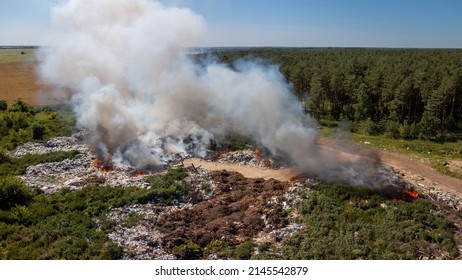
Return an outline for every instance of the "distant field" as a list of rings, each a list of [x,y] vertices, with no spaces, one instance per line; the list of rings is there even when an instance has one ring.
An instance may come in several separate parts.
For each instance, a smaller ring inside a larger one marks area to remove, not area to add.
[[[14,49],[0,49],[0,63],[4,63],[25,62],[32,62],[36,61],[35,52],[37,50],[32,48],[28,49],[16,48]]]
[[[50,89],[44,86],[38,85],[37,78],[35,71],[36,64],[35,49],[25,49],[19,48],[17,49],[0,49],[0,100],[6,100],[9,104],[16,99],[20,98],[32,105],[49,105],[62,103],[62,101],[55,98],[50,94]]]

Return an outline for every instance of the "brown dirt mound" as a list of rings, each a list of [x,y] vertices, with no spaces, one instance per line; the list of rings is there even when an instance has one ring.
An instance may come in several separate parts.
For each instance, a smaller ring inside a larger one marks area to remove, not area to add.
[[[282,196],[291,184],[272,179],[268,180],[258,179],[248,179],[238,173],[223,170],[212,172],[211,177],[217,185],[213,197],[197,204],[193,208],[170,212],[159,219],[158,224],[161,232],[165,234],[164,245],[169,248],[186,244],[191,241],[203,248],[212,241],[224,241],[234,244],[240,243],[255,236],[265,228],[284,227],[285,220],[279,217],[277,211],[269,209],[268,202],[273,197]],[[182,256],[188,259],[192,256]],[[265,214],[267,219],[262,219]]]

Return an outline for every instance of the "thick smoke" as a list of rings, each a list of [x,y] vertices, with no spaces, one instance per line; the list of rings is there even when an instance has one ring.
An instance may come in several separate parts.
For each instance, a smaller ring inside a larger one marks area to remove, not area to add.
[[[165,6],[160,3],[146,0],[71,0],[67,3],[52,10],[52,18],[56,31],[52,37],[55,47],[43,50],[43,60],[40,66],[40,75],[45,82],[73,94],[72,101],[80,125],[89,129],[94,133],[93,145],[102,158],[110,158],[115,165],[139,167],[161,164],[169,153],[185,152],[192,145],[192,154],[203,157],[211,140],[219,142],[230,134],[240,134],[249,137],[272,152],[285,154],[302,170],[325,179],[343,180],[353,184],[375,185],[378,161],[373,157],[352,156],[341,152],[331,145],[318,145],[316,126],[303,111],[291,92],[289,85],[276,66],[264,66],[255,62],[242,60],[231,67],[215,62],[196,64],[185,54],[185,47],[197,44],[206,31],[203,18],[186,9]],[[161,149],[154,145],[160,138],[165,140]]]

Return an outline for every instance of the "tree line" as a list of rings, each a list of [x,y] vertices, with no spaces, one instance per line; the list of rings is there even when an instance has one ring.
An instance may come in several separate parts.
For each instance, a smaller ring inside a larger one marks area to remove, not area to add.
[[[395,138],[406,138],[443,139],[448,137],[449,133],[460,131],[462,120],[462,50],[436,49],[353,49],[345,48],[303,49],[252,48],[222,51],[214,54],[224,63],[231,63],[240,58],[262,58],[280,66],[280,70],[293,87],[292,91],[299,99],[307,112],[318,120],[348,120],[353,129],[363,128],[368,134],[379,134],[386,133]]]

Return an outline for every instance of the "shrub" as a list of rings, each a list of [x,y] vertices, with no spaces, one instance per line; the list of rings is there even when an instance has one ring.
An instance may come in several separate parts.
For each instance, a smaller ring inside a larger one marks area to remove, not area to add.
[[[419,134],[419,130],[417,125],[416,125],[414,121],[412,124],[405,123],[401,126],[400,130],[400,134],[401,138],[406,139],[414,139],[418,138]]]
[[[400,138],[400,126],[399,122],[392,121],[388,121],[386,124],[386,136],[392,138],[396,139]]]
[[[18,99],[14,101],[8,109],[9,111],[14,112],[30,112],[31,110],[31,108],[26,102],[21,99]]]
[[[0,176],[0,209],[4,210],[8,210],[13,207],[17,205],[26,205],[31,202],[34,195],[34,193],[32,189],[24,184],[19,178],[11,176]]]
[[[234,253],[233,256],[235,259],[244,260],[248,260],[252,257],[253,243],[252,241],[247,241],[239,245],[234,249]]]
[[[243,136],[237,135],[232,135],[234,136],[230,136],[226,141],[229,148],[229,149],[234,150],[244,150],[246,147],[251,145],[251,141],[247,138]]]
[[[0,111],[6,111],[8,109],[8,105],[6,101],[7,100],[0,100]]]
[[[167,173],[163,174],[159,174],[147,177],[146,182],[150,184],[151,188],[139,194],[137,203],[146,203],[153,200],[158,199],[164,199],[168,203],[186,193],[188,189],[188,185],[182,180],[188,176],[186,169],[182,168],[178,168],[176,169],[170,169]]]
[[[65,107],[61,107],[54,109],[46,107],[42,108],[35,107],[32,109],[28,104],[21,100],[17,100],[6,110],[0,110],[0,146],[8,149],[12,149],[26,142],[36,140],[46,140],[54,137],[68,135],[75,130],[76,119],[71,109]]]
[[[27,167],[31,165],[35,165],[40,163],[53,162],[57,162],[61,161],[65,159],[71,159],[80,153],[77,151],[71,151],[65,152],[61,151],[59,152],[54,152],[46,154],[28,154],[20,158],[9,158],[5,153],[0,152],[0,176],[4,175],[19,175],[25,172]]]
[[[75,191],[64,189],[50,197],[42,194],[35,194],[33,201],[26,206],[16,206],[8,210],[0,211],[0,259],[119,259],[123,250],[109,239],[105,230],[110,230],[114,227],[105,217],[111,208],[134,203],[130,199],[142,189],[132,187],[122,188],[116,188],[104,186],[91,186]],[[130,217],[129,223],[134,222],[140,217]],[[101,227],[97,226],[96,220],[102,221]]]
[[[44,136],[45,132],[45,128],[40,124],[39,123],[36,123],[32,124],[32,138],[35,140],[42,140]]]
[[[365,134],[372,135],[379,135],[383,133],[383,130],[380,124],[380,123],[375,122],[370,119],[367,119],[367,120],[360,122],[360,124],[358,126],[358,131]]]

